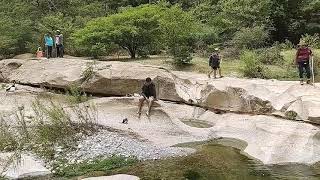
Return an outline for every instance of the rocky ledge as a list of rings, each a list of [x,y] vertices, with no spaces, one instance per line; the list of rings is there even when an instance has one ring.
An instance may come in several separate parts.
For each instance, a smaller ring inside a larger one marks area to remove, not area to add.
[[[71,59],[29,60],[14,59],[4,60],[0,62],[0,80],[10,82],[15,81],[22,84],[43,87],[64,89],[75,83],[80,84],[86,92],[94,94],[109,96],[126,96],[124,95],[140,92],[141,86],[145,78],[149,77],[153,78],[157,86],[158,97],[163,100],[186,103],[195,105],[209,109],[216,109],[234,112],[270,115],[274,115],[293,120],[301,120],[310,122],[320,124],[320,88],[312,86],[300,86],[297,82],[281,81],[273,80],[225,78],[216,80],[207,78],[204,74],[189,73],[181,72],[172,72],[160,67],[144,65],[134,63],[112,62],[93,62],[86,59]]]

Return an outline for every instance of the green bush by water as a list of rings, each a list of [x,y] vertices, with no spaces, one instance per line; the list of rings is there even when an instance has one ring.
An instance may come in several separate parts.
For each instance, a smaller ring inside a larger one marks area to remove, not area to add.
[[[100,171],[106,173],[109,171],[120,168],[126,167],[136,163],[138,161],[134,158],[127,158],[118,156],[114,156],[106,159],[97,159],[80,163],[76,164],[67,165],[63,163],[63,162],[59,164],[55,164],[54,170],[56,171],[54,176],[67,177],[72,177],[84,175],[88,173],[91,173],[96,171]]]

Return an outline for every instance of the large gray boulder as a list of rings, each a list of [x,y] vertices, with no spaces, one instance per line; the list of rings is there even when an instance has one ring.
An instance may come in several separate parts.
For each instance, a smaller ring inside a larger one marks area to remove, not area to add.
[[[94,63],[88,60],[74,59],[27,60],[12,59],[0,61],[0,80],[5,81],[15,81],[23,84],[53,88],[67,88],[73,84],[78,84],[88,93],[104,95],[105,96],[123,96],[129,94],[141,92],[141,87],[146,77],[153,78],[157,86],[158,98],[165,100],[192,104],[211,109],[216,109],[234,112],[255,114],[274,115],[294,120],[302,120],[320,124],[320,111],[316,110],[320,108],[320,89],[312,86],[301,86],[294,82],[256,79],[252,80],[233,78],[225,78],[216,80],[208,79],[205,75],[201,74],[181,72],[173,72],[160,67],[144,65],[135,63],[113,62],[98,62]]]

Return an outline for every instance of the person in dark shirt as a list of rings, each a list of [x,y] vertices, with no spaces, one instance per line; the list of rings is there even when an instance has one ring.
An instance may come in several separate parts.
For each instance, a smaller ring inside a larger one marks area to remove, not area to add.
[[[216,79],[217,70],[218,70],[220,78],[224,77],[221,74],[221,70],[220,66],[221,58],[218,53],[219,48],[216,48],[214,53],[209,57],[209,66],[211,67],[211,71],[209,72],[208,77],[211,78],[211,75],[213,71],[214,73],[214,78]]]
[[[148,102],[148,110],[146,114],[148,117],[150,114],[151,108],[153,104],[156,99],[156,89],[154,84],[151,79],[152,78],[148,78],[150,77],[146,78],[146,82],[144,84],[142,88],[142,94],[141,92],[142,97],[139,100],[139,109],[137,113],[140,117],[142,109],[145,100],[146,101]]]

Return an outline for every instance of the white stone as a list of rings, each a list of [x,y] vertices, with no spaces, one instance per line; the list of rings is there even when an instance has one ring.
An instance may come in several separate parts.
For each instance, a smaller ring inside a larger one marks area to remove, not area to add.
[[[13,153],[1,153],[0,156],[0,172],[4,172],[2,174],[5,178],[14,179],[29,177],[43,176],[48,175],[51,173],[48,169],[44,167],[42,163],[35,159],[35,158],[28,155],[21,155],[21,157],[17,159],[16,158],[12,159],[13,155]]]

